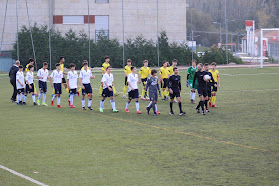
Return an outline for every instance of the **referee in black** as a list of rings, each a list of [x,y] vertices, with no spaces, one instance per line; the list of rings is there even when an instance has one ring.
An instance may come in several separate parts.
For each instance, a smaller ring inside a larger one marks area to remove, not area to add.
[[[168,87],[170,98],[170,114],[173,115],[174,115],[173,108],[173,104],[175,96],[177,99],[180,111],[180,116],[184,115],[186,113],[182,111],[181,96],[180,97],[181,89],[180,75],[178,75],[178,70],[175,66],[173,69],[174,74],[169,77],[168,82]]]
[[[12,85],[14,90],[13,91],[12,97],[10,99],[13,101],[11,102],[16,102],[17,89],[16,84],[16,74],[19,69],[20,62],[18,59],[16,62],[11,68],[9,72],[10,82]]]

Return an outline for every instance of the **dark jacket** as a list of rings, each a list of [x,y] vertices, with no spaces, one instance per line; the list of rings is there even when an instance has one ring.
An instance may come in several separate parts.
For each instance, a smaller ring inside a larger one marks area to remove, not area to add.
[[[16,79],[16,74],[19,69],[18,66],[14,65],[13,65],[10,70],[9,73],[10,81],[15,81]]]

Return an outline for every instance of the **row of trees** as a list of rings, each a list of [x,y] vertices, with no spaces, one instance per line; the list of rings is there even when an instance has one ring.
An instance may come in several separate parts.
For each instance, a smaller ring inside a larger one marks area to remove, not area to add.
[[[54,64],[59,61],[59,56],[64,56],[66,60],[65,66],[67,66],[71,63],[75,63],[79,69],[80,68],[83,60],[89,58],[88,36],[82,31],[78,34],[71,30],[70,30],[63,35],[60,31],[51,30],[51,40],[52,62],[52,69],[54,68]],[[92,67],[100,67],[104,60],[104,55],[109,55],[111,59],[111,63],[113,67],[118,68],[123,67],[123,47],[117,39],[108,39],[106,35],[101,34],[96,42],[91,40],[90,56],[91,60],[90,63]],[[158,66],[157,50],[156,43],[151,40],[147,40],[142,36],[138,36],[135,40],[128,39],[124,46],[125,50],[125,59],[131,58],[134,65],[141,66],[143,60],[148,59],[150,66]],[[191,49],[185,44],[169,43],[166,33],[164,31],[160,33],[159,41],[160,65],[165,60],[171,61],[173,59],[177,59],[180,65],[191,65],[192,54]],[[37,63],[38,67],[40,67],[44,61],[49,61],[49,35],[47,26],[39,26],[35,24],[32,28],[33,39]],[[27,63],[28,59],[33,56],[32,46],[30,36],[30,30],[23,26],[19,33],[19,51],[20,59],[23,64]],[[207,52],[203,58],[199,58],[194,52],[194,58],[199,62],[210,62],[215,61],[219,64],[222,64],[226,62],[223,50],[217,48],[217,49],[212,48]],[[17,44],[15,43],[13,47],[12,55],[13,59],[17,59]],[[239,61],[230,54],[230,61],[237,62]]]

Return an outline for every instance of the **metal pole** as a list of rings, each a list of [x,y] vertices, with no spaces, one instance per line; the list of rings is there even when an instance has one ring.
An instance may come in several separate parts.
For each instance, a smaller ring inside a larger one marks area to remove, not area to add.
[[[5,27],[6,17],[7,10],[8,0],[6,2],[5,14],[4,19],[4,21],[3,28],[1,42],[0,48],[0,52],[2,52],[2,47],[3,41],[4,31]]]
[[[30,27],[30,22],[29,13],[28,9],[27,0],[25,0],[26,4],[27,13],[29,26],[30,32],[31,41],[33,53],[35,63],[36,67],[36,72],[37,70],[37,65],[35,52],[33,39],[31,25]]]
[[[123,68],[125,65],[125,48],[124,33],[124,5],[123,0],[122,1],[122,33],[123,39],[122,37],[123,41],[123,47],[122,45],[123,51],[122,55],[123,59]]]
[[[90,42],[91,44],[90,39],[90,30],[89,17],[90,13],[89,12],[90,11],[89,4],[89,0],[87,0],[88,9],[88,38],[89,36],[88,47],[89,47],[88,50],[89,54],[88,59],[89,67],[91,67],[90,64],[90,60],[91,62],[90,57]]]
[[[222,29],[221,31],[222,27],[220,22],[220,43],[222,46]]]
[[[228,57],[228,27],[227,12],[227,0],[225,0],[225,17],[226,31],[226,60],[227,64],[229,63],[228,60],[229,62]]]
[[[192,12],[193,4],[193,0],[191,0],[191,6],[190,4],[191,8],[191,34],[192,38],[191,36],[192,40],[192,61],[194,59],[193,48],[193,42],[194,38],[193,33],[193,16]]]
[[[19,45],[18,32],[18,0],[16,0],[16,12],[17,26],[17,58],[19,61]]]
[[[50,67],[49,67],[51,71],[52,67],[51,64],[52,66],[52,60],[51,45],[51,22],[50,9],[51,9],[50,6],[50,0],[48,0],[48,4],[49,8],[48,6],[49,10],[49,59]]]
[[[233,52],[233,44],[232,46],[233,40],[233,34],[231,32],[231,52]]]
[[[261,37],[261,40],[260,38],[261,44],[261,48],[260,46],[261,52],[260,50],[261,55],[260,53],[261,58],[260,63],[261,61],[260,68],[263,68],[263,32],[262,27],[260,32],[261,34],[260,33]]]
[[[158,60],[157,63],[159,64],[157,64],[159,68],[160,64],[160,57],[159,42],[159,25],[158,27],[159,19],[159,15],[158,11],[159,7],[159,3],[158,0],[157,1],[157,53],[158,57],[157,55]]]

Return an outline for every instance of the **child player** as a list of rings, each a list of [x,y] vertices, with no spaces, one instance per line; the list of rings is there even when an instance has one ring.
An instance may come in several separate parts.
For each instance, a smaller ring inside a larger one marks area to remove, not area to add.
[[[195,74],[197,70],[196,64],[196,60],[192,60],[192,66],[188,68],[187,73],[187,82],[186,86],[189,87],[189,85],[191,90],[190,93],[191,103],[194,104],[195,104],[195,96],[196,92],[195,94],[197,88],[197,84],[195,81],[195,87],[193,87],[193,82]]]
[[[217,65],[216,62],[213,62],[211,65],[212,69],[209,70],[209,73],[210,71],[213,77],[213,79],[218,86],[219,89],[220,87],[220,81],[219,72],[216,68]],[[211,107],[216,107],[215,104],[216,100],[217,86],[212,86],[212,96],[210,100],[209,105]]]
[[[211,93],[212,95],[211,90],[212,86],[215,87],[217,87],[217,85],[216,85],[212,75],[210,71],[209,73],[209,64],[207,63],[204,64],[204,69],[206,73],[206,75],[209,75],[210,77],[210,81],[206,83],[207,93],[208,97],[205,101],[204,103],[205,103],[206,112],[209,112],[208,106],[208,102],[211,98]]]
[[[136,74],[137,70],[136,67],[132,66],[131,69],[132,73],[128,75],[127,81],[128,85],[128,100],[126,104],[125,111],[128,112],[129,112],[129,106],[131,102],[132,99],[135,99],[135,103],[137,112],[137,114],[141,114],[141,111],[139,109],[139,103],[138,99],[139,97],[138,84],[140,81],[138,77],[138,74]]]
[[[21,65],[19,65],[19,69],[16,74],[16,80],[17,96],[17,103],[18,105],[22,105],[22,100],[24,96],[24,79],[23,66]]]
[[[93,76],[91,71],[88,67],[88,63],[86,60],[83,64],[84,69],[82,70],[81,71],[79,77],[80,84],[82,85],[82,106],[83,110],[86,110],[85,105],[85,95],[88,94],[89,94],[88,107],[89,110],[92,110],[91,106],[92,102],[92,88],[90,83],[90,79],[94,79],[96,77],[94,76]]]
[[[54,100],[57,96],[57,106],[58,108],[62,108],[62,106],[60,104],[61,99],[60,96],[62,93],[62,84],[63,72],[59,69],[61,69],[60,64],[61,63],[58,63],[54,66],[56,66],[56,70],[55,70],[51,73],[50,78],[51,87],[55,88],[54,89],[55,96],[54,94],[51,100],[51,105],[54,106]]]
[[[126,98],[126,95],[128,86],[127,79],[129,74],[132,73],[131,69],[131,65],[132,61],[133,60],[129,59],[127,60],[127,64],[124,69],[125,75],[125,81],[123,91],[123,98]]]
[[[46,62],[43,63],[43,68],[39,69],[38,74],[37,72],[37,77],[39,81],[38,80],[40,92],[38,97],[37,104],[40,105],[40,100],[42,95],[43,95],[43,99],[42,104],[44,106],[49,106],[46,103],[47,84],[47,81],[49,74],[47,67],[48,69],[48,63]]]
[[[77,95],[78,81],[78,74],[76,70],[75,72],[75,64],[71,63],[69,67],[70,67],[70,71],[67,74],[67,87],[69,88],[70,98],[68,101],[71,108],[75,108],[74,104],[73,106],[73,101],[76,95]]]
[[[110,104],[111,102],[113,112],[118,112],[118,110],[116,108],[114,99],[113,95],[113,91],[112,86],[113,88],[113,83],[114,79],[113,74],[111,74],[112,67],[110,66],[109,65],[106,69],[106,73],[104,74],[102,78],[103,88],[102,96],[103,96],[102,100],[100,102],[100,109],[99,107],[100,112],[103,112],[104,106],[104,104],[106,97],[110,97]]]
[[[32,95],[33,104],[34,106],[37,105],[36,100],[35,102],[34,86],[34,78],[33,73],[34,67],[33,65],[29,65],[28,68],[29,71],[27,72],[26,77],[26,85],[25,94],[23,102],[23,105],[26,105],[26,100],[28,93],[31,93]]]
[[[178,71],[177,67],[175,67],[173,68],[174,74],[169,77],[168,85],[168,89],[170,94],[170,114],[173,115],[174,115],[173,108],[173,104],[175,96],[177,98],[180,111],[180,116],[184,115],[186,113],[182,111],[181,96],[180,97],[181,89],[180,75],[178,75]]]
[[[168,68],[168,61],[164,61],[163,64],[164,65],[160,68],[160,72],[159,79],[161,83],[161,86],[163,94],[163,99],[162,99],[164,102],[167,98],[167,92],[166,87],[167,89],[167,84],[170,73],[170,72]]]
[[[68,90],[66,79],[65,81],[64,75],[66,75],[68,74],[64,72],[64,65],[65,59],[62,55],[60,58],[59,64],[60,62],[60,72],[61,70],[63,75],[62,82],[63,86],[64,84],[65,89],[67,92],[68,94],[69,92],[69,88]],[[55,93],[55,90],[54,89],[52,95],[56,94]]]
[[[29,68],[28,67],[29,65],[33,65],[34,67],[34,60],[35,59],[31,58],[30,57],[29,62],[26,66],[25,71],[25,73],[29,72]],[[33,83],[34,85],[34,91],[35,95],[37,95],[37,91],[36,88],[35,83]]]
[[[157,110],[157,107],[158,93],[159,90],[159,96],[161,96],[161,93],[159,85],[159,81],[157,77],[157,70],[153,69],[152,71],[151,69],[151,77],[147,79],[146,86],[145,94],[147,94],[147,90],[149,89],[149,96],[151,101],[150,102],[146,109],[148,114],[149,114],[151,107],[152,107],[154,112],[154,116],[156,116],[161,113]]]
[[[144,66],[140,68],[139,74],[139,78],[140,78],[143,85],[142,93],[141,98],[143,100],[149,100],[149,97],[144,97],[145,93],[146,84],[148,76],[149,77],[150,77],[151,71],[149,67],[148,66],[148,60],[144,60],[143,63]]]

